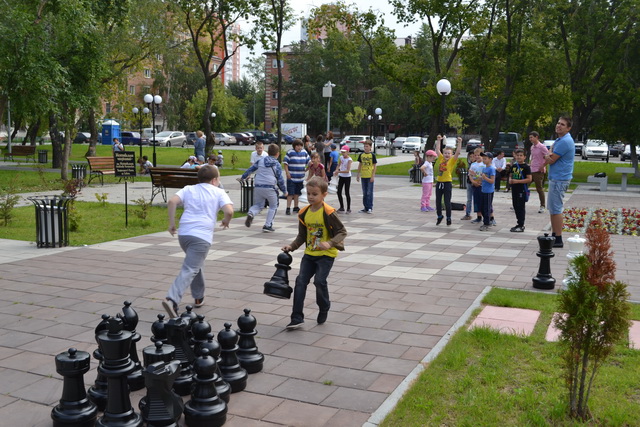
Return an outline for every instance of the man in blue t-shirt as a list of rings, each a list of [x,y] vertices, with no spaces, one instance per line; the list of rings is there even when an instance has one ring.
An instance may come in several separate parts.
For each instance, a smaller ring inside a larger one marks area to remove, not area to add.
[[[572,121],[569,117],[563,116],[558,119],[555,130],[558,137],[553,144],[552,149],[545,157],[545,164],[549,164],[549,184],[547,205],[550,215],[552,234],[557,239],[552,247],[563,248],[562,232],[563,228],[563,197],[569,186],[572,176],[574,164],[575,150],[575,144],[570,132],[572,125]]]

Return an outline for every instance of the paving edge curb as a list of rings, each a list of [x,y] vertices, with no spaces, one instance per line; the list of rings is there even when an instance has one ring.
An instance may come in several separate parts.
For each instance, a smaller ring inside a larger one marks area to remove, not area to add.
[[[493,287],[487,286],[477,297],[470,306],[437,343],[422,360],[396,388],[363,425],[363,427],[374,427],[379,425],[385,418],[396,406],[398,402],[429,363],[435,359],[445,347],[455,332],[463,326],[471,316],[474,310],[479,307],[483,298]]]

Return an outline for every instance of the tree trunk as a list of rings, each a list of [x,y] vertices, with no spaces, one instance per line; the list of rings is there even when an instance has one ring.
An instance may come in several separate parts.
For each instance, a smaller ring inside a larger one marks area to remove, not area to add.
[[[96,148],[99,136],[97,130],[97,126],[95,114],[95,111],[93,107],[91,107],[88,112],[88,120],[89,128],[91,135],[88,148],[86,154],[85,152],[85,157],[89,157],[96,156]]]
[[[39,117],[36,123],[35,123],[30,126],[27,132],[25,139],[29,139],[30,143],[30,145],[36,145],[36,138],[38,134],[40,125],[41,125],[41,120]]]
[[[60,168],[62,159],[62,139],[60,133],[58,129],[58,123],[56,115],[53,113],[49,113],[49,130],[52,146],[52,168]]]
[[[203,120],[205,124],[205,133],[206,139],[205,154],[206,156],[210,155],[213,150],[215,146],[215,139],[213,134],[212,136],[211,114],[211,110],[213,102],[214,94],[213,87],[213,83],[211,78],[206,77],[207,98],[205,108]]]

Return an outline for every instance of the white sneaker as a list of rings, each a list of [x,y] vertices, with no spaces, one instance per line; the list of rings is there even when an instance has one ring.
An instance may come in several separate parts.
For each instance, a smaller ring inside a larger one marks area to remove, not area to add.
[[[538,211],[538,213],[544,213],[545,211],[545,207],[543,206],[541,206]]]

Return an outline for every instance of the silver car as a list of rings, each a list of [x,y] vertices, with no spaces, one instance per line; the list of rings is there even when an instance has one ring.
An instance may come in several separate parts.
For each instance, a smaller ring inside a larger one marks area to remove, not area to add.
[[[593,140],[589,139],[583,147],[581,156],[583,160],[587,160],[593,158],[599,158],[605,161],[609,156],[609,148],[606,142],[602,140]]]
[[[237,140],[234,135],[230,135],[226,133],[217,133],[217,131],[214,135],[216,143],[223,146],[228,145],[235,145],[237,144]]]
[[[156,145],[169,147],[174,146],[181,146],[186,141],[186,137],[184,133],[179,131],[163,131],[155,135],[155,140],[150,140],[151,145]]]

